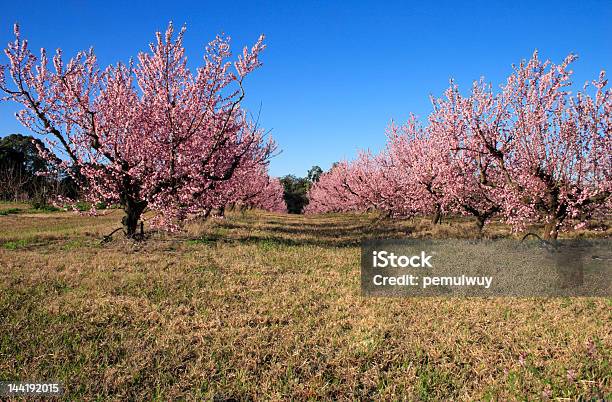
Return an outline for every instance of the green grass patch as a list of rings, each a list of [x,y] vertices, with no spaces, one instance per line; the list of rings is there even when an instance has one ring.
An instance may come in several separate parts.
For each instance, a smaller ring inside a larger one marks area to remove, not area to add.
[[[19,208],[8,208],[10,209],[0,210],[0,216],[4,216],[12,214],[17,214],[21,212],[22,210]]]
[[[280,248],[280,246],[278,242],[271,239],[262,239],[262,240],[258,242],[258,248],[263,251],[272,251],[276,249]]]
[[[82,239],[75,239],[67,242],[61,246],[62,251],[63,250],[72,250],[78,248],[85,247],[89,244]]]
[[[2,248],[6,249],[7,250],[14,250],[26,247],[27,246],[31,243],[31,241],[27,239],[21,239],[19,240],[6,242],[2,244]]]

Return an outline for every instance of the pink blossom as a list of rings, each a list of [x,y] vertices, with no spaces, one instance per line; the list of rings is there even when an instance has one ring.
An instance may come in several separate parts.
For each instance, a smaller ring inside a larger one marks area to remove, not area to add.
[[[53,161],[56,155],[81,186],[85,199],[93,203],[100,201],[121,205],[127,214],[123,221],[127,235],[133,235],[138,220],[146,208],[158,213],[153,222],[165,228],[176,230],[180,222],[197,213],[225,202],[253,202],[277,210],[284,209],[278,202],[279,188],[267,175],[267,164],[276,144],[266,137],[260,128],[248,119],[240,104],[245,95],[243,84],[245,77],[261,65],[259,56],[265,47],[262,35],[251,50],[246,49],[235,63],[237,75],[230,71],[229,38],[218,37],[207,46],[202,65],[192,72],[188,68],[183,44],[184,28],[176,35],[171,23],[163,36],[159,31],[148,52],[141,53],[131,62],[100,68],[93,50],[82,51],[66,62],[60,49],[53,55],[51,66],[44,48],[38,58],[31,52],[15,26],[15,39],[5,50],[10,64],[0,70],[0,88],[4,93],[2,100],[15,101],[24,107],[16,116],[23,125],[47,138],[47,144],[55,155],[42,155]],[[267,200],[252,201],[255,183],[271,194]]]

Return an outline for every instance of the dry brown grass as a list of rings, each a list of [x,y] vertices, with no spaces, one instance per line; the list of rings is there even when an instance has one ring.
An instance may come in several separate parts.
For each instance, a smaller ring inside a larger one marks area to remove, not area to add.
[[[275,215],[255,212],[192,225],[182,235],[155,235],[143,244],[118,240],[100,246],[99,239],[118,225],[119,211],[103,217],[82,217],[69,213],[0,216],[0,380],[58,379],[66,385],[68,397],[75,399],[291,399],[417,399],[506,400],[551,398],[611,397],[612,317],[610,299],[506,299],[415,299],[363,298],[359,286],[359,239],[367,237],[473,236],[472,222],[457,219],[434,228],[423,220],[397,222],[379,221],[372,216],[333,215],[313,217]],[[488,230],[491,237],[510,234],[507,228],[497,223]]]

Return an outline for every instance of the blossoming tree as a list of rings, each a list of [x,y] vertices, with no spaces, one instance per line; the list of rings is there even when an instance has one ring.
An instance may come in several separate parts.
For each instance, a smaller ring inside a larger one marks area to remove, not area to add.
[[[504,198],[503,212],[508,221],[517,229],[533,222],[545,223],[544,238],[553,238],[572,221],[582,224],[595,215],[610,212],[610,196],[612,188],[612,92],[603,73],[592,83],[593,91],[587,85],[574,96],[568,89],[572,72],[568,67],[577,57],[570,55],[559,65],[540,61],[536,52],[530,60],[520,63],[497,95],[490,86],[475,85],[469,100],[464,104],[457,117],[464,121],[475,148],[469,150],[492,158],[503,179]]]
[[[432,216],[432,223],[436,224],[440,221],[442,213],[447,209],[445,203],[446,191],[444,179],[448,164],[448,158],[447,145],[442,137],[438,135],[432,135],[431,127],[422,127],[413,115],[407,123],[398,128],[391,127],[388,136],[387,152],[389,156],[389,168],[395,172],[396,182],[393,186],[399,189],[397,195],[405,200],[394,208],[395,215],[410,216],[417,214]]]
[[[480,234],[485,224],[494,216],[500,212],[505,198],[503,183],[503,179],[493,157],[489,155],[470,130],[464,119],[461,118],[461,112],[466,108],[473,108],[471,97],[466,98],[461,96],[456,85],[453,82],[442,98],[432,100],[434,110],[428,117],[430,136],[437,139],[436,144],[438,152],[434,154],[433,160],[439,171],[438,186],[444,190],[439,192],[444,195],[439,202],[447,211],[475,217]]]
[[[80,181],[86,200],[120,204],[125,213],[122,223],[127,237],[135,236],[138,222],[146,207],[158,213],[154,223],[168,228],[202,209],[208,193],[221,182],[229,181],[241,166],[265,166],[275,146],[247,117],[240,104],[245,95],[243,84],[244,78],[261,65],[258,57],[265,47],[262,36],[250,50],[246,48],[234,63],[230,62],[229,38],[218,37],[207,46],[202,65],[193,71],[188,68],[183,43],[184,27],[176,36],[171,23],[165,33],[158,33],[148,52],[139,54],[135,61],[100,68],[93,50],[81,52],[67,62],[59,49],[50,61],[44,48],[36,57],[30,50],[27,41],[21,39],[19,29],[15,25],[15,40],[4,50],[10,62],[0,70],[0,88],[5,94],[3,99],[17,102],[24,107],[16,116],[23,125],[46,137],[51,148],[62,160],[61,164]]]
[[[319,213],[337,212],[360,211],[366,208],[362,198],[347,186],[347,180],[352,174],[351,170],[352,166],[347,161],[342,161],[333,166],[329,171],[322,174],[317,182],[313,184],[308,193],[309,203],[306,207],[304,212],[308,214]]]
[[[264,166],[257,165],[253,166],[248,165],[238,169],[230,180],[216,183],[217,185],[209,191],[207,195],[208,199],[204,202],[205,205],[204,212],[206,216],[213,208],[218,210],[218,216],[223,216],[225,210],[228,206],[232,209],[238,206],[241,210],[249,208],[256,208],[272,212],[286,212],[287,210],[283,196],[283,188],[278,178],[271,178],[268,174]]]

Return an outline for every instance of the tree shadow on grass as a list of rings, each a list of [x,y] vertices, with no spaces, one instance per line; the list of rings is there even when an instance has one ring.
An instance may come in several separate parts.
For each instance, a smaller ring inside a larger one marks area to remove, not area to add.
[[[224,243],[229,244],[233,243],[262,245],[266,246],[270,245],[276,247],[282,246],[287,247],[312,246],[331,248],[356,247],[360,245],[360,240],[352,239],[334,240],[310,238],[302,239],[295,239],[279,236],[261,235],[221,236],[217,235],[209,236],[208,235],[200,238],[195,238],[187,239],[188,242],[194,244],[211,244]]]
[[[256,243],[265,241],[284,246],[295,246],[310,245],[326,247],[356,247],[364,240],[384,238],[403,238],[410,233],[410,229],[391,222],[383,222],[382,224],[363,219],[356,222],[352,220],[325,221],[321,222],[304,220],[298,224],[288,224],[279,220],[265,218],[258,221],[258,225],[254,227],[248,222],[238,220],[227,220],[219,223],[217,227],[229,231],[224,235],[207,235],[207,241],[238,241],[242,243]]]
[[[364,225],[341,226],[331,225],[320,225],[318,226],[306,226],[299,228],[275,227],[265,229],[271,232],[275,233],[293,235],[302,235],[327,238],[332,239],[340,237],[351,237],[356,239],[360,239],[388,235],[395,233],[400,234],[400,230],[396,227],[374,227],[374,228]]]

